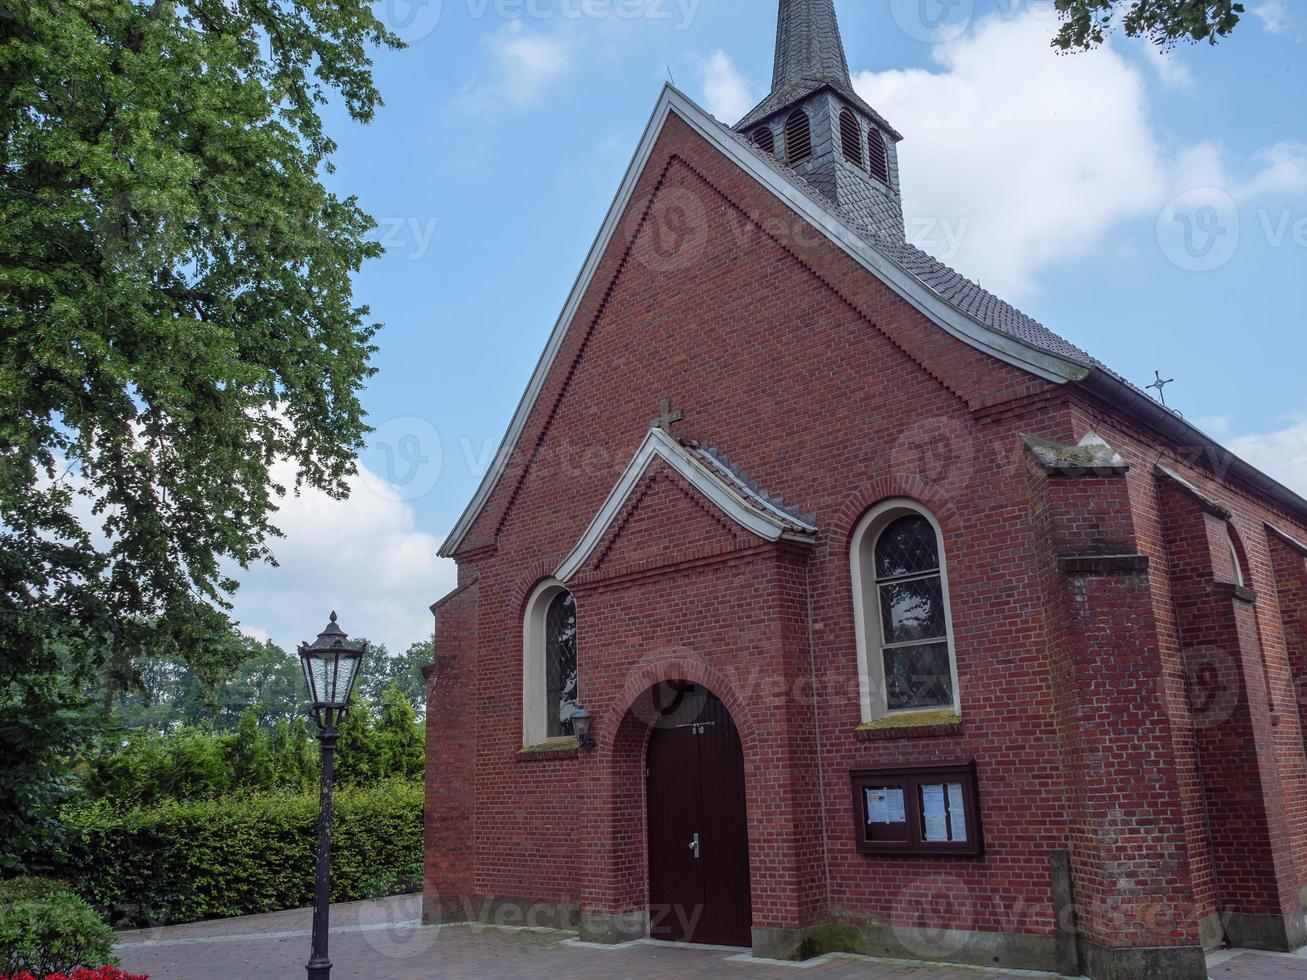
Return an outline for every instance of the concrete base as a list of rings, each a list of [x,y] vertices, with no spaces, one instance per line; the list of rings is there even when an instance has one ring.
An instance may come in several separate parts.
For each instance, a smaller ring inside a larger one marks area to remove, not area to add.
[[[423,922],[427,924],[444,924],[477,922],[495,926],[541,928],[575,931],[580,927],[579,905],[567,903],[552,903],[510,899],[490,899],[473,897],[423,896]]]
[[[810,958],[825,951],[808,951],[805,946],[806,930],[774,927],[763,927],[755,926],[751,929],[753,957],[780,960],[793,960]]]
[[[1224,945],[1225,939],[1225,929],[1221,918],[1217,913],[1204,917],[1199,921],[1200,939],[1202,946],[1206,951],[1210,952]]]
[[[1208,976],[1205,951],[1199,946],[1161,948],[1131,948],[1111,949],[1083,939],[1080,944],[1081,958],[1086,975],[1095,980],[1140,980],[1145,977],[1149,980],[1207,980]]]
[[[1267,915],[1233,912],[1227,913],[1225,932],[1230,946],[1284,952],[1290,952],[1307,945],[1307,915],[1301,907],[1286,915]]]
[[[649,933],[649,917],[645,910],[605,915],[591,914],[582,914],[580,926],[580,937],[581,941],[610,945],[614,945],[646,937]]]
[[[803,930],[754,929],[755,955],[766,955],[776,958],[804,959],[830,952],[848,952],[883,957],[1051,972],[1057,972],[1060,966],[1057,940],[1050,936],[962,931],[942,931],[893,926],[871,921],[846,920],[816,925]],[[760,932],[764,941],[763,952],[759,951]],[[796,934],[801,936],[797,944],[793,941]],[[783,955],[787,945],[790,949],[789,955]]]

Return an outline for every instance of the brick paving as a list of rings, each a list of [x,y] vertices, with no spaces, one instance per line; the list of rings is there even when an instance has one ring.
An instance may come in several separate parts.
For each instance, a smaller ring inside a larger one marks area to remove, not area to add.
[[[513,980],[546,976],[565,976],[573,980],[695,980],[699,978],[819,978],[823,980],[973,980],[1009,977],[1037,978],[1045,975],[839,957],[804,966],[742,961],[736,951],[639,943],[615,949],[576,945],[568,933],[547,930],[531,931],[460,925],[426,928],[417,924],[421,902],[415,895],[334,907],[332,940],[333,978],[369,978],[373,980]],[[309,944],[310,911],[296,911],[121,933],[118,953],[126,970],[148,973],[152,980],[277,980],[303,977]],[[1307,980],[1307,959],[1240,952],[1210,968],[1212,980]]]

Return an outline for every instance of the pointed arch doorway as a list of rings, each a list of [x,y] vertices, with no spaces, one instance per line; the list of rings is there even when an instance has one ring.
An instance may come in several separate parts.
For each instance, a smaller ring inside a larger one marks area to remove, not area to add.
[[[752,921],[743,752],[738,730],[724,704],[702,686],[686,683],[660,685],[654,692],[659,711],[647,749],[647,781],[650,929],[651,938],[691,943],[750,947]]]

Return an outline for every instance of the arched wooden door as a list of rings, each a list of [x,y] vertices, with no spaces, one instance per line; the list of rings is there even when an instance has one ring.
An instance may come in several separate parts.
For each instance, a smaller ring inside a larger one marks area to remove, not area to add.
[[[669,709],[651,735],[647,757],[650,907],[651,937],[681,942],[751,947],[751,905],[743,756],[739,734],[723,703],[708,692],[685,685],[694,695],[680,707],[693,707],[692,711]]]

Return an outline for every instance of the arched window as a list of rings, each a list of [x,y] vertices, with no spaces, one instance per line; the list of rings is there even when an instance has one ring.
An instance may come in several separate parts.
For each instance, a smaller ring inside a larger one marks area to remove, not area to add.
[[[940,530],[932,515],[914,502],[896,499],[877,506],[861,521],[854,535],[851,554],[860,676],[864,718],[867,722],[895,712],[948,709],[957,711],[959,703],[945,560]]]
[[[763,126],[753,131],[751,135],[752,142],[761,149],[770,154],[775,155],[775,146],[774,135],[769,127]]]
[[[537,586],[527,603],[523,629],[523,672],[524,744],[534,745],[556,738],[571,737],[574,733],[571,718],[579,703],[576,606],[573,596],[560,582],[550,579]]]
[[[860,128],[857,118],[848,108],[841,110],[839,120],[843,155],[849,161],[859,167],[863,167],[862,145],[860,135]]]
[[[872,127],[869,133],[868,141],[869,151],[869,168],[871,175],[886,185],[890,185],[890,170],[887,145],[882,134],[876,128]]]
[[[1247,584],[1243,566],[1234,532],[1227,526],[1227,540],[1232,566],[1232,580],[1235,585],[1243,587]]]
[[[787,119],[785,125],[785,137],[786,161],[793,166],[810,158],[812,154],[811,129],[809,117],[803,109],[796,109]]]

